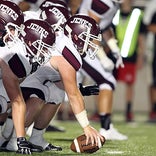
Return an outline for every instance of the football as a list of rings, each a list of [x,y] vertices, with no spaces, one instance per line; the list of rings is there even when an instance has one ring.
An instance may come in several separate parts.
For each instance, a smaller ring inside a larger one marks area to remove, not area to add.
[[[80,153],[93,153],[100,149],[104,144],[105,142],[105,137],[103,143],[99,138],[98,145],[97,147],[96,144],[94,144],[92,145],[90,140],[87,145],[86,142],[86,137],[84,134],[79,136],[73,140],[70,146],[70,148],[73,152]]]

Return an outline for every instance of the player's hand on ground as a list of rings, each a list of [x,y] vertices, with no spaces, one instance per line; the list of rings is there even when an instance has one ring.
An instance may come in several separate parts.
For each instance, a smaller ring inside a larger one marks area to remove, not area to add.
[[[21,154],[30,154],[28,155],[32,154],[31,149],[29,143],[26,139],[27,138],[21,137],[19,138],[17,138],[17,142],[18,150],[17,149],[16,153]]]
[[[88,126],[84,128],[84,132],[87,138],[86,140],[86,144],[88,144],[89,140],[91,140],[92,146],[94,144],[95,142],[98,147],[98,141],[100,137],[100,140],[104,142],[104,139],[96,129],[89,125]]]

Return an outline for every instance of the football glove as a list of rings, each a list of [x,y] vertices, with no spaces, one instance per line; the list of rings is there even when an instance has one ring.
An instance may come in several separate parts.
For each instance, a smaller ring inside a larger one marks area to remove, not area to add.
[[[35,145],[26,140],[26,138],[22,137],[18,138],[17,139],[17,143],[18,149],[16,153],[23,154],[31,154],[33,152],[43,152],[43,148],[40,146]]]
[[[114,38],[112,38],[108,40],[107,43],[112,52],[112,53],[116,60],[116,68],[119,68],[121,66],[123,69],[124,67],[124,66],[121,54],[120,55],[120,50],[117,44],[117,40]]]
[[[116,68],[119,68],[121,66],[123,69],[124,67],[123,60],[121,55],[119,54],[121,53],[113,53],[113,55],[116,59],[116,65],[115,63]]]
[[[17,149],[16,153],[21,154],[30,154],[28,155],[32,154],[31,149],[29,143],[26,139],[27,138],[21,137],[19,138],[17,138],[17,142],[18,150]]]
[[[80,91],[83,96],[97,95],[99,94],[99,87],[97,85],[93,85],[83,86],[81,82],[79,85],[79,87]]]

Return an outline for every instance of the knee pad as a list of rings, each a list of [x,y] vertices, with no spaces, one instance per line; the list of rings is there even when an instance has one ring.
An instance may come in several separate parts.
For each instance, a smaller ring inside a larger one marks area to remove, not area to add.
[[[105,83],[106,84],[103,84],[99,85],[99,89],[102,90],[106,89],[109,90],[113,90],[111,86],[110,85]]]

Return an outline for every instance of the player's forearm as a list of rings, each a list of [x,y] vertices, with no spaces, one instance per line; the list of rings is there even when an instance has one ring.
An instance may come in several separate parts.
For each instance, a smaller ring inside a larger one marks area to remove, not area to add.
[[[85,109],[84,102],[82,96],[78,94],[77,96],[71,98],[70,101],[72,108],[73,111],[77,120],[81,126],[83,128],[87,127],[89,125],[89,121],[87,115],[87,111]]]
[[[78,114],[79,113],[85,109],[84,104],[84,103],[83,99],[81,95],[78,95],[81,93],[78,93],[74,95],[68,95],[69,101],[71,105],[72,109],[74,113],[74,114]]]

